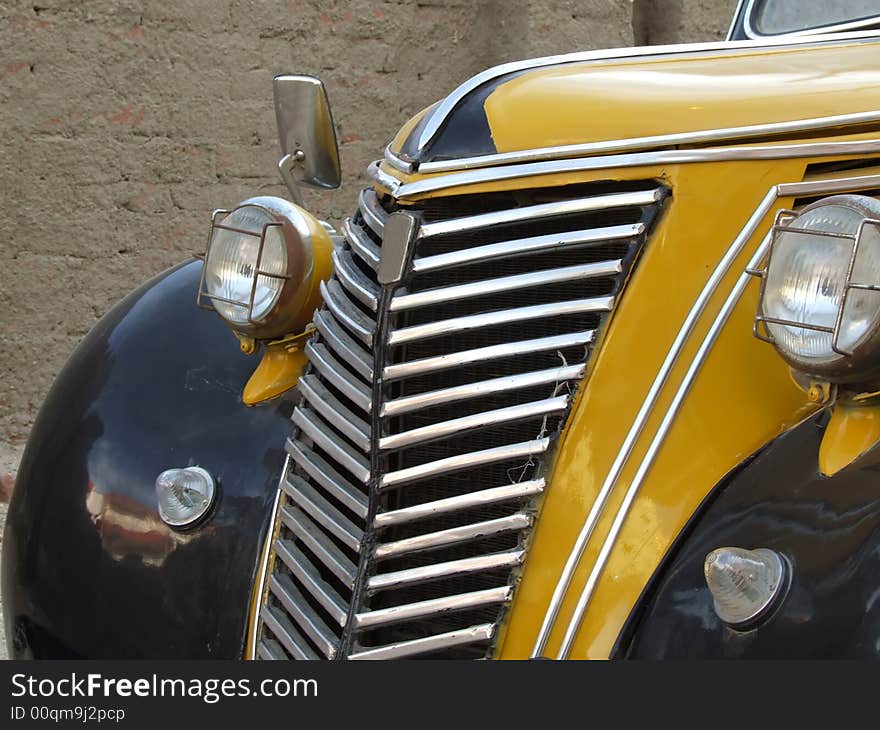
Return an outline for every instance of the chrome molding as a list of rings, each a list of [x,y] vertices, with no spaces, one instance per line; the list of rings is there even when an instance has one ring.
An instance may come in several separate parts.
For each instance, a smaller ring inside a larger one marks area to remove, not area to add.
[[[446,513],[462,511],[476,507],[540,494],[547,484],[543,478],[506,485],[424,503],[414,506],[377,514],[374,523],[377,527],[386,527],[427,518]]]
[[[422,325],[416,325],[389,331],[388,343],[393,345],[465,331],[478,328],[525,321],[530,319],[588,312],[610,311],[615,298],[608,296],[535,305],[505,310],[493,311],[433,322]]]
[[[421,443],[440,439],[492,424],[532,418],[550,413],[564,411],[569,405],[569,396],[563,395],[504,408],[485,411],[386,436],[379,438],[379,448],[383,450],[399,449]]]
[[[286,449],[290,457],[311,477],[325,488],[327,492],[361,518],[365,518],[368,513],[368,502],[366,496],[361,492],[353,488],[344,477],[322,458],[296,441],[288,439],[286,443]]]
[[[550,251],[566,247],[571,247],[615,240],[634,238],[645,233],[645,226],[641,223],[636,223],[572,231],[556,234],[547,234],[505,241],[444,253],[415,258],[412,263],[413,272],[418,273],[482,262],[504,257],[510,257],[533,253]]]
[[[713,129],[643,137],[541,148],[435,162],[422,163],[418,169],[419,173],[425,174],[454,171],[536,161],[667,148],[678,146],[745,140],[811,131],[817,131],[876,123],[880,122],[880,111],[871,111],[738,127]]]
[[[702,149],[668,150],[548,161],[502,166],[496,168],[478,169],[430,177],[406,184],[380,171],[375,162],[368,169],[368,174],[381,186],[387,188],[392,196],[399,199],[411,197],[455,187],[463,187],[480,183],[527,178],[555,173],[580,172],[602,169],[615,169],[666,164],[678,164],[743,160],[768,160],[801,157],[822,157],[873,154],[880,153],[880,140],[857,140],[853,141],[755,146],[733,146]]]
[[[461,233],[478,229],[485,229],[507,224],[572,214],[628,207],[646,206],[661,201],[665,194],[665,188],[658,187],[649,190],[593,196],[578,199],[564,200],[520,207],[423,224],[419,230],[418,238],[426,238],[455,233]]]
[[[309,341],[305,346],[304,351],[309,360],[322,375],[358,406],[368,413],[372,410],[372,395],[368,387],[361,382],[347,376],[347,371],[330,353],[326,346]]]
[[[512,588],[506,585],[494,588],[446,597],[426,600],[421,602],[390,607],[357,614],[355,618],[357,627],[362,629],[415,619],[430,615],[465,609],[487,604],[504,602],[510,599],[512,595]]]
[[[433,549],[443,546],[464,542],[486,536],[523,529],[529,526],[530,518],[528,514],[521,512],[509,516],[470,524],[432,533],[428,533],[390,543],[384,543],[376,546],[374,556],[378,561],[409,553]]]
[[[372,576],[368,582],[368,590],[379,590],[431,581],[439,578],[489,570],[502,567],[510,567],[522,564],[525,554],[524,549],[517,549],[511,551],[433,564],[387,573],[383,573]]]
[[[592,330],[578,332],[465,350],[454,353],[389,365],[384,368],[383,377],[390,381],[418,375],[423,373],[457,367],[483,360],[489,360],[541,351],[562,349],[580,345],[587,347],[593,341],[595,334]]]
[[[455,107],[468,95],[484,84],[509,74],[553,66],[577,63],[630,59],[635,60],[648,57],[673,56],[701,53],[719,55],[735,55],[755,49],[797,45],[820,45],[857,40],[870,40],[876,38],[876,34],[866,33],[845,34],[804,37],[789,36],[752,41],[718,42],[693,44],[665,45],[592,51],[545,57],[503,64],[481,72],[462,84],[445,98],[430,112],[418,140],[417,148],[421,153],[435,137]]]
[[[529,273],[484,280],[472,283],[428,290],[411,294],[403,293],[393,295],[390,305],[390,311],[400,311],[429,305],[481,296],[491,293],[498,293],[539,286],[613,275],[623,271],[623,260],[613,260],[542,270]]]
[[[743,30],[750,39],[755,40],[778,39],[789,39],[805,37],[810,37],[832,33],[840,33],[859,30],[863,28],[880,25],[880,15],[864,19],[823,26],[818,28],[806,29],[780,34],[761,34],[754,26],[754,12],[756,0],[743,0],[747,3],[743,17]],[[875,29],[874,34],[880,33]]]
[[[349,660],[377,660],[400,659],[423,654],[444,648],[448,648],[478,642],[491,640],[495,632],[495,624],[488,623],[474,626],[469,628],[403,642],[399,642],[378,648],[357,652],[349,656]]]
[[[384,150],[384,159],[393,167],[397,170],[406,174],[410,174],[414,171],[414,167],[413,163],[404,160],[393,152],[389,143]]]
[[[274,529],[276,524],[281,492],[281,484],[287,475],[291,456],[286,455],[281,475],[273,504],[267,533],[262,545],[261,556],[255,590],[257,605],[261,605],[265,587],[272,543],[274,539]],[[250,632],[248,647],[248,656],[252,659],[256,657],[258,640],[260,615],[260,611],[251,611]]]
[[[571,380],[579,380],[585,375],[586,365],[582,363],[570,366],[558,367],[509,376],[505,376],[401,397],[384,403],[381,409],[381,415],[386,416],[398,415],[438,405],[477,397],[493,393],[497,393],[549,383],[557,384]]]
[[[736,29],[737,21],[744,6],[749,0],[738,0],[736,8],[733,13],[732,18],[726,37],[726,42],[733,42],[733,35]]]
[[[778,198],[853,191],[880,186],[880,176],[862,176],[835,180],[778,184],[772,187],[717,265],[683,323],[616,457],[566,562],[550,602],[531,655],[541,657],[577,567],[619,476],[659,397],[660,393],[705,307],[736,259],[744,250],[760,224],[773,208]],[[596,585],[631,505],[693,381],[716,338],[748,283],[749,275],[744,271],[703,340],[646,454],[617,514],[568,626],[558,656],[565,659],[569,653]],[[766,239],[753,256],[749,268],[761,260]]]
[[[326,343],[332,348],[336,355],[340,357],[368,382],[372,381],[373,375],[372,361],[368,352],[366,351],[336,323],[336,320],[322,311],[316,311],[314,318],[314,324]]]
[[[527,458],[543,453],[549,448],[550,439],[545,437],[526,442],[466,453],[387,473],[382,476],[378,485],[380,490],[395,487],[440,473],[456,471],[476,466],[523,457]]]

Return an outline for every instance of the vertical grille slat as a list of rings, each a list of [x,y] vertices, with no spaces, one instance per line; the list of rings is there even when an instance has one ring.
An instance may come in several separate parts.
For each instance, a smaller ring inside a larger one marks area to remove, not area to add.
[[[351,337],[325,312],[316,312],[314,322],[317,330],[325,341],[332,349],[340,357],[368,382],[372,382],[373,376],[372,361],[370,355]]]
[[[281,559],[290,572],[331,616],[340,626],[344,626],[347,618],[348,606],[339,594],[325,581],[321,578],[319,573],[301,551],[287,541],[276,541],[275,548],[277,557]]]
[[[282,481],[282,489],[291,499],[295,504],[326,530],[355,552],[360,549],[364,531],[357,527],[305,480],[294,474],[290,474]]]
[[[300,382],[281,493],[254,654],[263,659],[328,657],[361,660],[417,657],[484,658],[491,655],[497,628],[511,602],[547,476],[547,464],[595,345],[669,191],[652,181],[591,184],[433,198],[407,207],[367,189],[361,193],[357,212],[343,223],[344,243],[333,253],[335,275],[321,286],[325,305],[314,317],[316,332],[304,349],[310,364]],[[418,223],[400,283],[382,284],[377,279],[386,220],[400,209],[413,215]]]
[[[283,506],[280,511],[280,517],[285,526],[311,551],[316,555],[319,560],[349,588],[353,587],[356,577],[356,567],[326,535],[297,509]]]
[[[331,466],[323,459],[296,441],[288,439],[287,444],[287,451],[299,467],[318,484],[324,488],[328,494],[362,518],[366,518],[368,511],[368,500],[366,495],[358,490],[345,479]]]

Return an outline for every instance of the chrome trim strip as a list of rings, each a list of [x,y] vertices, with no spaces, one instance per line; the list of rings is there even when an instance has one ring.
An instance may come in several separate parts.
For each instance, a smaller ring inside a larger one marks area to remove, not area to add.
[[[427,290],[409,294],[405,293],[393,296],[389,306],[390,311],[400,311],[414,308],[528,288],[614,275],[623,271],[623,262],[619,259],[536,271],[529,273],[476,281],[465,284]]]
[[[880,14],[864,19],[826,25],[818,28],[810,28],[779,34],[762,34],[755,27],[753,23],[754,17],[753,13],[755,0],[749,0],[743,16],[743,30],[750,39],[759,40],[778,38],[793,38],[806,37],[851,31],[873,26],[880,24]],[[875,33],[880,32],[875,29]]]
[[[381,160],[375,160],[368,165],[366,172],[368,177],[381,187],[389,190],[391,194],[396,196],[396,192],[403,183],[397,178],[385,172],[381,167]]]
[[[368,453],[371,447],[370,438],[370,424],[356,415],[336,398],[329,391],[314,374],[300,376],[297,386],[300,392],[311,407],[363,451]]]
[[[680,356],[684,343],[692,333],[697,319],[702,313],[708,300],[714,293],[733,262],[740,255],[760,224],[773,208],[778,198],[844,192],[880,186],[880,175],[828,180],[777,184],[771,188],[714,270],[683,324],[614,462],[568,559],[558,582],[533,649],[532,656],[540,656],[545,646],[562,601],[570,585],[571,579],[610,492],[632,450],[633,446],[654,406],[671,369]],[[690,384],[682,390],[687,378],[692,381],[722,326],[721,317],[725,321],[736,302],[742,292],[736,292],[748,282],[748,273],[743,273],[722,308],[700,347],[689,370],[677,394],[683,398]],[[565,640],[573,642],[578,627],[572,629],[570,623]],[[591,595],[586,591],[581,597],[584,611]],[[765,244],[761,243],[747,268],[756,260],[760,261],[759,251]],[[572,620],[578,623],[583,619],[575,614]],[[675,412],[679,406],[674,398]],[[646,465],[647,453],[641,465]],[[621,525],[626,514],[620,518]],[[673,411],[669,423],[675,415]]]
[[[437,500],[383,513],[379,513],[375,516],[373,524],[376,530],[392,526],[452,512],[464,511],[475,507],[529,497],[539,494],[544,490],[546,483],[544,478],[476,491],[453,497]]]
[[[356,337],[369,347],[373,347],[373,340],[376,329],[376,323],[365,314],[353,303],[348,299],[341,284],[336,279],[332,279],[328,282],[320,281],[320,289],[324,303],[337,320],[347,327]]]
[[[305,545],[321,562],[349,588],[353,588],[356,578],[356,567],[333,542],[298,509],[294,507],[290,508],[285,505],[280,511],[282,521]]]
[[[536,401],[477,413],[428,425],[389,435],[379,439],[379,449],[384,450],[399,449],[425,442],[447,438],[473,430],[501,423],[524,420],[565,410],[568,406],[569,396],[563,395]]]
[[[359,195],[359,209],[365,222],[379,237],[383,236],[385,224],[388,215],[379,202],[378,197],[375,191],[368,188],[363,188]]]
[[[313,597],[342,628],[347,622],[348,606],[344,600],[320,575],[318,571],[301,551],[292,542],[281,540],[275,542],[276,554],[290,571]]]
[[[274,534],[281,493],[281,484],[287,475],[291,459],[290,455],[286,455],[278,485],[276,489],[268,529],[263,544],[257,582],[257,606],[262,604],[272,544],[275,538]],[[260,611],[253,611],[250,618],[251,628],[249,644],[249,654],[252,661],[256,655],[258,640],[260,616]]]
[[[743,7],[748,0],[738,0],[736,8],[733,14],[732,19],[725,39],[728,43],[733,41],[732,37],[736,28],[737,21],[743,8]]]
[[[410,174],[414,172],[414,167],[413,163],[405,161],[391,150],[390,142],[384,149],[384,159],[393,167],[397,170],[406,174]]]
[[[377,311],[379,291],[375,286],[356,266],[349,251],[341,248],[336,248],[332,255],[334,267],[334,272],[342,285],[357,299],[373,311]]]
[[[380,660],[399,659],[423,654],[440,649],[455,647],[490,640],[494,635],[495,625],[491,623],[486,623],[459,630],[412,640],[394,643],[384,646],[366,649],[349,655],[348,660]]]
[[[524,562],[525,551],[520,548],[510,551],[438,563],[386,573],[374,575],[368,580],[368,590],[374,592],[427,582],[437,579],[520,565]]]
[[[313,611],[308,608],[308,604],[288,576],[273,574],[270,578],[270,590],[298,626],[328,659],[332,659],[336,656],[335,635]]]
[[[491,168],[479,169],[431,177],[405,184],[399,183],[392,193],[397,198],[405,198],[454,187],[467,186],[479,183],[524,178],[562,172],[580,172],[604,169],[616,169],[652,165],[731,161],[738,160],[769,160],[802,157],[839,156],[876,153],[880,152],[880,140],[860,140],[855,141],[756,146],[737,146],[700,149],[668,150],[528,163]]]
[[[483,245],[414,259],[412,263],[413,273],[422,273],[439,269],[492,260],[498,258],[517,256],[538,252],[546,252],[570,246],[599,243],[615,240],[634,238],[643,234],[647,227],[642,223],[636,223],[572,231],[556,234],[547,234]]]
[[[342,466],[350,471],[353,476],[365,484],[370,480],[370,466],[368,460],[345,445],[325,424],[314,411],[309,411],[298,406],[294,408],[292,419],[297,426],[322,449]]]
[[[486,70],[467,80],[445,98],[430,112],[418,140],[417,148],[420,153],[431,142],[455,107],[469,94],[484,84],[506,75],[551,66],[598,61],[619,60],[638,60],[645,57],[660,56],[678,56],[687,54],[706,53],[721,55],[737,55],[750,52],[754,49],[798,45],[820,45],[857,40],[876,40],[876,35],[869,32],[837,35],[815,36],[804,39],[789,37],[763,39],[759,42],[753,41],[717,42],[689,44],[664,45],[580,52],[539,58],[502,64]]]
[[[490,360],[510,357],[542,351],[562,349],[579,346],[588,346],[593,340],[595,332],[591,330],[571,333],[477,348],[386,366],[383,371],[383,377],[387,382],[420,374],[427,372],[452,368],[483,360]]]
[[[736,140],[752,140],[756,138],[861,125],[880,122],[880,111],[872,110],[862,112],[763,124],[705,130],[540,148],[444,161],[423,163],[419,167],[419,172],[425,174],[482,168],[510,164],[577,157],[670,148],[676,146],[696,145],[714,142],[730,142]]]
[[[342,393],[369,414],[372,408],[372,394],[366,385],[347,376],[348,371],[330,354],[325,345],[309,341],[305,346],[304,351],[312,365],[319,371],[322,376]]]
[[[426,533],[392,542],[380,544],[375,547],[374,557],[377,561],[410,553],[433,549],[502,533],[524,529],[530,525],[530,516],[524,512],[518,512],[509,516],[470,524],[430,533]]]
[[[535,440],[467,453],[441,459],[383,474],[379,481],[378,488],[382,490],[398,486],[446,472],[452,472],[509,459],[528,458],[544,452],[549,448],[550,438],[544,437]]]
[[[326,489],[328,493],[361,518],[366,518],[368,511],[368,500],[366,494],[359,491],[337,472],[332,466],[319,456],[289,437],[286,443],[286,449],[289,455],[309,476]]]
[[[611,552],[634,500],[638,493],[676,416],[708,353],[751,279],[750,275],[745,270],[728,296],[709,330],[704,337],[661,422],[627,490],[579,598],[556,658],[563,659],[568,657],[586,611]],[[746,268],[753,269],[758,266],[768,250],[771,238],[769,233],[756,250]]]
[[[541,318],[596,312],[610,311],[615,299],[610,296],[563,301],[469,315],[431,322],[389,331],[388,343],[393,346],[417,340],[431,338],[486,327],[507,324]]]
[[[342,226],[345,239],[355,253],[373,269],[378,268],[380,257],[380,249],[368,236],[358,225],[353,222],[351,218],[347,218],[343,220]]]
[[[357,614],[355,617],[356,625],[359,630],[365,630],[380,626],[421,618],[427,616],[468,609],[490,604],[505,602],[512,597],[512,588],[506,585],[498,587],[400,605]]]
[[[363,530],[357,527],[326,499],[302,478],[295,474],[291,474],[282,484],[282,488],[291,501],[326,531],[352,550],[356,552],[360,550],[363,539]]]
[[[601,514],[617,480],[656,403],[657,399],[699,318],[727,272],[749,241],[754,231],[766,216],[776,199],[776,192],[774,187],[764,198],[741,232],[731,244],[706,282],[678,332],[634,420],[596,497],[560,575],[550,601],[532,651],[533,658],[542,655],[564,598]]]
[[[293,658],[299,660],[318,660],[318,655],[312,649],[286,616],[265,604],[260,611],[261,619]]]
[[[337,324],[336,320],[329,316],[323,310],[315,311],[313,322],[326,343],[332,348],[334,352],[370,383],[373,377],[372,361],[365,350]]]
[[[425,224],[420,227],[418,235],[421,239],[488,228],[525,221],[539,220],[543,218],[629,207],[640,207],[652,205],[660,200],[665,193],[663,187],[650,190],[602,195],[584,198],[572,199],[489,212],[471,216],[443,220]]]
[[[550,383],[558,384],[570,380],[579,380],[585,375],[586,363],[576,365],[555,367],[516,375],[505,376],[402,397],[383,403],[380,416],[389,417],[439,405],[491,394],[532,387],[538,385]]]

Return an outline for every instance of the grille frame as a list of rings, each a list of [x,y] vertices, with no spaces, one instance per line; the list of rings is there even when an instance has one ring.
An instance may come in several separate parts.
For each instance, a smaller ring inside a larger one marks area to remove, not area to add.
[[[517,191],[509,207],[473,211],[474,195],[440,199],[439,206],[403,205],[368,188],[360,193],[358,212],[344,222],[345,243],[333,256],[343,266],[322,289],[326,302],[315,318],[317,331],[306,347],[310,363],[304,373],[279,498],[261,586],[259,617],[254,628],[255,658],[362,659],[469,654],[480,659],[491,655],[498,628],[513,598],[555,446],[598,340],[670,191],[655,180],[628,184],[593,184]],[[592,317],[596,326],[451,351],[443,362],[450,335],[430,317],[406,329],[408,313],[456,306],[458,293],[481,300],[479,288],[447,282],[436,295],[419,284],[438,270],[466,266],[476,260],[524,263],[547,251],[563,252],[573,272],[545,266],[531,285],[525,273],[494,277],[490,292],[528,294],[545,282],[581,283],[592,275],[613,281],[610,293],[590,298],[566,299],[457,317],[452,337],[481,336],[479,330],[491,331],[532,319],[540,323],[551,317]],[[549,352],[566,343],[583,351],[582,360],[561,363],[555,383],[548,367],[484,379],[503,400],[553,383],[553,393],[497,408],[489,406],[459,418],[408,429],[399,428],[415,412],[480,404],[481,381],[449,384],[449,373],[477,371],[485,364]],[[412,214],[419,224],[414,244],[409,246],[400,282],[382,285],[378,281],[385,219],[398,210]],[[395,507],[394,497],[419,484],[430,495],[433,481],[490,471],[502,464],[525,459],[520,479],[448,492]],[[639,215],[625,224],[469,243],[466,236],[493,236],[570,219],[574,215],[600,216],[624,208]],[[463,426],[478,439],[509,420],[511,431],[544,418],[534,437],[506,443],[506,431],[488,448],[463,451],[457,443]],[[598,250],[610,241],[625,242],[626,254],[585,261],[576,252]],[[405,353],[410,342],[436,342],[439,355],[407,361]],[[461,234],[466,242],[458,248],[424,255],[425,244]],[[406,394],[407,383],[427,383],[434,378],[434,390]],[[443,206],[458,206],[465,197],[464,214],[443,217]],[[449,615],[467,619],[466,625],[444,625]],[[439,459],[426,457],[445,448],[454,453]],[[296,573],[291,570],[291,547],[297,551]]]

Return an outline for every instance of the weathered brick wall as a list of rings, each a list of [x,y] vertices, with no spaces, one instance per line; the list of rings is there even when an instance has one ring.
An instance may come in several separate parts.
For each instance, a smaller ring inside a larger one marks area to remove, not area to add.
[[[30,0],[0,2],[0,328],[0,467],[11,468],[10,448],[22,443],[49,384],[75,344],[113,303],[144,279],[203,247],[210,211],[254,194],[285,194],[273,169],[278,155],[270,79],[279,72],[315,73],[326,80],[336,118],[347,185],[342,191],[306,196],[317,213],[335,220],[351,209],[362,172],[404,120],[486,66],[512,59],[589,48],[630,45],[634,40],[651,43],[716,39],[723,36],[736,0],[634,0],[578,0],[402,0],[338,2],[334,0]]]

